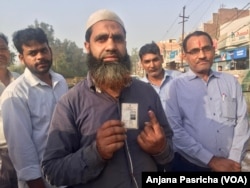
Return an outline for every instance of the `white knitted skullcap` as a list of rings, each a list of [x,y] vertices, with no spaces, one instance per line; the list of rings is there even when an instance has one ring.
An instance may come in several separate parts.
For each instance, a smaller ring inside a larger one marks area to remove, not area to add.
[[[123,21],[120,18],[117,14],[109,10],[105,9],[100,9],[102,10],[99,10],[91,14],[87,22],[86,26],[86,30],[88,30],[91,26],[100,21],[106,20],[113,21],[117,22],[118,23],[124,28],[125,28],[124,25]]]

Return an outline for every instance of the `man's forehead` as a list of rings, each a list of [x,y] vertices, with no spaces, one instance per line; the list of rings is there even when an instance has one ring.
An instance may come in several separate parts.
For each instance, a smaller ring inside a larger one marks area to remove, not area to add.
[[[143,58],[154,58],[159,55],[157,54],[151,53],[147,53],[143,55]]]
[[[46,48],[48,47],[47,43],[41,43],[37,41],[36,41],[32,40],[34,41],[30,41],[27,43],[22,45],[22,48],[28,50],[37,50],[41,49]]]
[[[121,25],[117,23],[112,21],[101,21],[97,23],[92,26],[92,35],[96,36],[97,35],[111,35],[109,34],[116,35],[121,35],[125,36],[124,30],[123,30],[122,26],[119,26]]]
[[[209,39],[205,36],[192,36],[192,38],[191,36],[187,42],[187,46],[195,46],[200,47],[204,45],[207,45],[209,43]]]
[[[92,31],[96,30],[98,27],[98,29],[103,28],[103,29],[107,28],[121,30],[121,31],[123,30],[122,26],[118,23],[114,21],[105,20],[101,20],[103,21],[100,21],[96,23],[92,26]]]

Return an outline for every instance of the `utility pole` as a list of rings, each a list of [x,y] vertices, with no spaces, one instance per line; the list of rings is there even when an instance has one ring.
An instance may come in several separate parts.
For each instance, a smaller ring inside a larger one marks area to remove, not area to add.
[[[186,17],[185,14],[185,5],[183,8],[183,15],[178,16],[182,18],[182,22],[180,22],[178,23],[182,23],[182,34],[181,49],[181,69],[183,69],[183,48],[182,44],[184,39],[184,22],[186,22],[189,17],[190,16]]]

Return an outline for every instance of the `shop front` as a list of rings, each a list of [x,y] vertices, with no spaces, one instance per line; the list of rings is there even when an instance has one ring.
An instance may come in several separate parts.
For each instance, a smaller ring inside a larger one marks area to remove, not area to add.
[[[250,26],[249,19],[250,21],[250,16],[247,16],[233,21],[231,21],[220,26],[220,36],[218,40],[216,52],[217,56],[215,58],[215,64],[213,68],[218,71],[218,67],[222,67],[222,71],[235,70],[248,70],[250,65],[249,60],[250,35]]]
[[[220,51],[220,54],[216,56],[214,61],[218,69],[219,66],[220,67],[225,71],[230,70],[244,70],[249,69],[249,46],[244,46],[225,51]],[[216,68],[215,70],[217,70]]]

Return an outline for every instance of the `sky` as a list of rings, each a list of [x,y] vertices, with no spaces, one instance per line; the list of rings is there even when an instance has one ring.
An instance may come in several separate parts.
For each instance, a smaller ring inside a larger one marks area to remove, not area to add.
[[[124,22],[127,32],[127,45],[129,54],[134,47],[138,49],[143,45],[152,41],[160,42],[169,39],[178,39],[182,33],[182,16],[186,17],[184,24],[184,32],[187,33],[191,31],[199,29],[203,23],[212,20],[213,13],[217,13],[219,8],[225,7],[229,9],[233,8],[244,9],[250,0],[163,0],[1,0],[0,23],[0,31],[9,37],[10,48],[12,45],[12,35],[16,30],[23,29],[30,25],[34,25],[35,20],[46,23],[52,26],[54,30],[54,37],[62,41],[66,39],[76,43],[79,48],[83,48],[85,29],[85,24],[90,14],[99,9],[108,9],[117,13]]]

